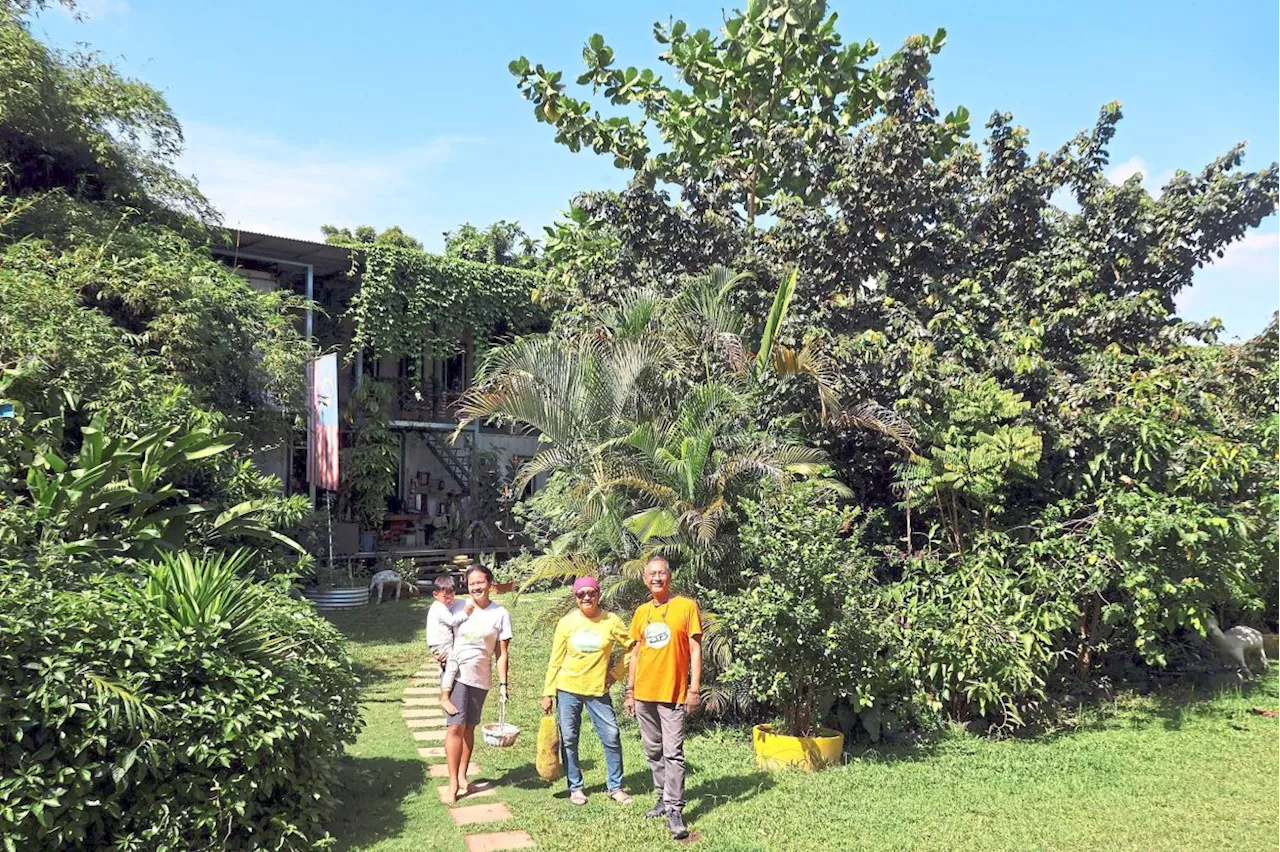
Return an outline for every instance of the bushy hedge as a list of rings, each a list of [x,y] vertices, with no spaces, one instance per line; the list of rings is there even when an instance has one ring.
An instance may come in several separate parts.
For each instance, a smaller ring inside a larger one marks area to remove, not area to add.
[[[278,658],[238,653],[214,631],[181,629],[119,593],[133,578],[107,577],[83,591],[54,590],[19,573],[0,576],[0,835],[7,850],[87,848],[138,849],[311,849],[324,843],[323,824],[332,802],[335,762],[358,728],[357,680],[340,634],[303,604],[267,587],[253,586],[257,609],[271,632],[287,639],[292,650]]]

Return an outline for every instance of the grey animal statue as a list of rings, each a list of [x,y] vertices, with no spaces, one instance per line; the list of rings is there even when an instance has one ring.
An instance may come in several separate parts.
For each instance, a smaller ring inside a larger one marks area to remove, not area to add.
[[[388,599],[390,599],[390,588],[395,590],[395,600],[399,601],[402,588],[406,590],[411,597],[419,595],[419,591],[416,585],[404,581],[398,572],[391,570],[384,570],[374,574],[369,588],[371,592],[377,588],[377,602],[381,603],[383,599],[384,589],[388,590]]]
[[[1215,648],[1248,677],[1254,674],[1249,665],[1250,659],[1256,659],[1261,673],[1267,671],[1268,663],[1264,649],[1262,634],[1256,629],[1241,625],[1233,627],[1224,632],[1213,615],[1209,614],[1204,618],[1209,640]]]

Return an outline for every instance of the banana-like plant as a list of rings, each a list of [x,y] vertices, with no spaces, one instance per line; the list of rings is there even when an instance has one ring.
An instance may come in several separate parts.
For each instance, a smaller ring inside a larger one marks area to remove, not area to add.
[[[219,513],[192,501],[175,480],[183,466],[230,450],[241,436],[198,428],[182,434],[177,426],[151,430],[138,437],[109,435],[100,418],[81,428],[81,448],[73,458],[64,458],[50,441],[39,442],[25,435],[18,435],[30,458],[25,477],[25,493],[17,496],[34,538],[26,544],[44,554],[56,553],[74,560],[114,559],[131,565],[192,544],[211,547],[235,537],[260,538],[303,552],[299,544],[261,523],[266,501],[246,501]]]

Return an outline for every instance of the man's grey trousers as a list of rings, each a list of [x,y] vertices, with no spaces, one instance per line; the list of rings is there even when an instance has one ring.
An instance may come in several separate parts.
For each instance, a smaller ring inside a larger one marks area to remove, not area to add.
[[[685,805],[685,765],[683,749],[685,714],[684,705],[674,703],[641,701],[637,700],[635,704],[636,716],[645,753],[651,769],[655,791],[661,796],[663,804],[670,808],[683,809]]]

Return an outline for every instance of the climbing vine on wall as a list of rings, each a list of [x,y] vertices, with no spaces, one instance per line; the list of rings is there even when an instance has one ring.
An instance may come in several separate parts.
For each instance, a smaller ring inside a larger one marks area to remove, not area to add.
[[[497,337],[537,330],[545,325],[545,314],[530,298],[541,279],[535,272],[434,255],[396,245],[352,244],[362,285],[350,308],[355,324],[355,343],[381,355],[403,356],[426,353],[444,357],[460,351],[464,329],[471,328],[478,348]]]

